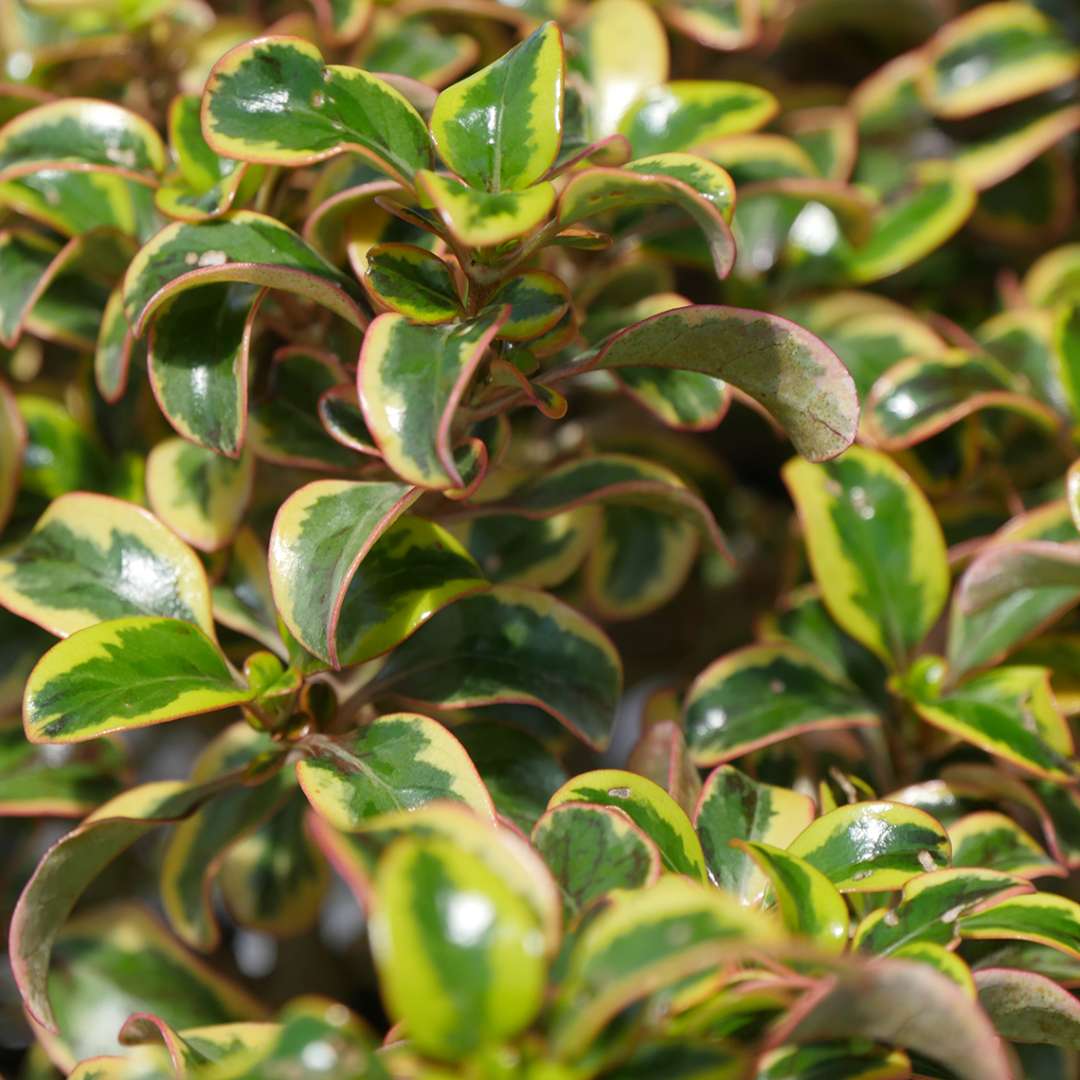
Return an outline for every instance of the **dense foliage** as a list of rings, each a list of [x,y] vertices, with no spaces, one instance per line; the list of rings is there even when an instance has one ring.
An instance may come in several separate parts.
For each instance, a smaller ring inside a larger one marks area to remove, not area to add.
[[[12,1076],[115,1080],[331,1077],[389,1080],[724,1080],[1073,1077],[1080,1049],[1079,774],[1071,718],[1080,713],[1080,247],[1076,203],[1080,12],[1066,0],[831,2],[827,0],[357,1],[208,5],[201,0],[6,0],[0,7],[0,343],[0,908],[10,929],[2,993]]]

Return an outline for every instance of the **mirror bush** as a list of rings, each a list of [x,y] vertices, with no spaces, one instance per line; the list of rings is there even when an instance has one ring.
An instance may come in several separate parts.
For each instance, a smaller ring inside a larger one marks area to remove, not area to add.
[[[1074,1077],[1080,1048],[1080,778],[1073,726],[1080,713],[1080,232],[1077,228],[1080,10],[1060,0],[841,5],[821,0],[426,0],[240,4],[179,0],[7,0],[0,8],[0,655],[0,902],[7,933],[2,1066],[23,1080],[297,1079],[727,1080]]]

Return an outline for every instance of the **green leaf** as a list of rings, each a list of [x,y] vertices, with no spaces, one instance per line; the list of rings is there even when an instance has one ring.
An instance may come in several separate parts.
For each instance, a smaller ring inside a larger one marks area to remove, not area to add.
[[[478,319],[439,326],[418,325],[397,314],[382,314],[371,324],[365,336],[358,367],[358,391],[367,424],[389,466],[406,482],[439,490],[466,488],[451,442],[453,417],[486,351],[501,324],[502,317]],[[477,449],[475,437],[469,444]]]
[[[911,1061],[904,1052],[874,1045],[864,1040],[853,1041],[828,1040],[777,1049],[766,1054],[761,1061],[756,1080],[807,1080],[818,1077],[829,1080],[900,1080],[911,1075]]]
[[[844,182],[850,177],[857,153],[857,129],[854,114],[846,107],[824,105],[799,109],[785,115],[783,125],[812,160],[821,177]]]
[[[615,505],[602,508],[600,529],[585,564],[582,578],[590,608],[604,621],[636,618],[652,612],[673,598],[685,584],[698,554],[700,536],[689,522],[646,507]]]
[[[6,382],[0,379],[0,531],[4,527],[13,509],[23,469],[23,458],[27,443],[27,428],[16,401]]]
[[[1005,814],[995,811],[983,811],[967,815],[949,827],[948,831],[953,850],[953,865],[960,867],[986,867],[1014,874],[1030,880],[1040,876],[1066,876],[1067,871],[1050,857],[1033,837]]]
[[[195,95],[178,95],[171,103],[168,114],[169,142],[176,160],[176,169],[167,176],[155,195],[155,203],[160,211],[170,217],[191,221],[217,216],[231,209],[240,188],[249,174],[246,166],[232,159],[219,157],[207,144],[202,134],[200,113],[201,99]]]
[[[254,461],[249,454],[237,460],[226,458],[176,437],[159,443],[151,450],[146,463],[146,482],[149,501],[157,516],[175,532],[198,549],[213,552],[227,545],[239,529],[251,495],[254,479]]]
[[[572,608],[546,594],[510,586],[498,586],[485,593],[462,598],[441,611],[392,653],[376,678],[378,686],[406,698],[450,708],[463,708],[505,702],[533,705],[548,713],[593,747],[603,747],[608,742],[622,683],[622,666],[614,647],[601,631]]]
[[[21,335],[25,321],[35,303],[61,266],[56,248],[44,238],[28,232],[13,233],[6,230],[0,233],[0,272],[3,276],[4,286],[0,301],[0,343],[9,348],[14,346]]]
[[[447,33],[420,15],[397,19],[391,11],[382,11],[373,28],[374,32],[364,59],[365,66],[373,71],[390,72],[417,80],[431,87],[440,88],[458,77],[473,66],[480,50],[475,38],[463,33]]]
[[[53,1000],[60,1036],[60,1056],[70,1068],[77,1059],[120,1050],[116,1036],[124,1020],[134,1012],[151,1012],[179,1031],[261,1017],[265,1009],[255,998],[199,962],[180,946],[142,906],[130,904],[98,909],[71,922],[57,939],[55,950],[56,967],[49,980],[49,994]]]
[[[750,46],[759,37],[761,12],[755,0],[678,0],[665,13],[666,20],[680,32],[709,49],[736,50]]]
[[[958,600],[968,592],[963,577],[949,616],[948,657],[950,670],[956,680],[965,673],[999,661],[1024,641],[1057,619],[1080,599],[1080,590],[1070,586],[1056,585],[1024,587],[1024,582],[1013,579],[1016,587],[976,612],[965,612]],[[1035,541],[1077,541],[1080,536],[1070,516],[1068,507],[1064,501],[1047,504],[1017,517],[996,533],[982,547],[977,561],[981,568],[992,568],[999,558],[994,552],[1005,547]],[[994,597],[997,591],[990,578],[980,569],[977,575],[984,580],[976,594],[984,589],[983,596]],[[1031,561],[1024,555],[1018,564],[1031,566]],[[999,556],[1009,563],[1012,556]]]
[[[827,952],[842,952],[847,946],[849,920],[847,906],[843,898],[826,876],[804,860],[779,848],[756,841],[737,840],[736,844],[754,860],[770,881],[785,925],[790,932],[811,938],[818,947]]]
[[[584,773],[571,779],[552,795],[548,805],[550,811],[565,804],[585,804],[615,808],[628,817],[658,847],[664,870],[704,881],[708,881],[708,871],[701,845],[685,812],[664,789],[651,780],[628,771],[613,769],[602,769]]]
[[[267,555],[263,544],[248,527],[242,527],[229,553],[228,565],[220,581],[213,586],[212,599],[214,618],[227,627],[249,637],[285,657],[286,651],[278,631],[277,618],[267,570]]]
[[[791,790],[756,781],[728,764],[715,769],[707,778],[693,816],[693,821],[713,880],[725,891],[735,896],[744,904],[755,904],[762,899],[767,882],[764,876],[745,852],[732,846],[731,840],[763,841],[775,847],[787,847],[814,819],[814,806],[809,797]]]
[[[945,25],[928,44],[925,64],[918,88],[934,113],[945,118],[962,118],[1051,89],[1075,79],[1080,72],[1080,54],[1057,24],[1028,3],[1003,2],[973,10]]]
[[[99,393],[108,404],[115,404],[125,395],[134,353],[145,359],[145,346],[137,345],[123,312],[122,290],[119,286],[111,292],[103,313],[95,348],[94,363],[95,382]]]
[[[544,812],[550,797],[569,777],[556,757],[538,739],[510,724],[479,719],[455,728],[454,733],[464,747],[490,794],[498,814],[511,822],[525,833],[529,833]]]
[[[269,565],[275,604],[288,628],[307,650],[333,664],[336,650],[335,629],[346,594],[360,564],[376,542],[418,497],[413,489],[399,483],[325,480],[308,484],[292,494],[279,508],[271,535]]]
[[[949,591],[949,572],[941,529],[926,498],[904,471],[882,453],[854,447],[839,460],[816,466],[794,459],[783,468],[783,476],[799,512],[810,562],[829,612],[845,631],[890,664],[902,668],[938,618]]]
[[[436,210],[445,227],[458,242],[469,247],[488,248],[504,244],[532,232],[548,219],[556,201],[556,190],[550,182],[542,181],[521,190],[487,192],[471,188],[453,179],[426,170],[417,173],[417,181],[422,198]]]
[[[718,138],[753,131],[765,125],[778,111],[777,99],[766,90],[746,83],[712,80],[708,81],[677,81],[647,89],[623,115],[618,129],[628,137],[636,157],[690,149]]]
[[[20,896],[11,920],[12,970],[26,1008],[43,1027],[55,1032],[58,1025],[50,1001],[47,979],[53,942],[82,892],[114,858],[159,825],[179,819],[193,811],[208,798],[242,779],[236,775],[199,785],[176,781],[159,781],[131,788],[101,807],[47,850]]]
[[[1063,302],[1070,304],[1080,299],[1080,244],[1065,244],[1046,253],[1035,261],[1024,276],[1022,282],[1022,291],[1025,298],[1035,307],[1049,307]]]
[[[11,723],[0,723],[0,816],[36,818],[80,818],[91,812],[122,789],[120,777],[125,763],[122,751],[112,740],[99,740],[85,748],[85,753],[53,762],[27,741],[17,718]]]
[[[28,110],[11,119],[0,131],[0,179],[27,175],[44,167],[87,167],[128,177],[152,185],[166,166],[166,150],[158,133],[149,122],[131,111],[113,103],[82,98],[71,98],[49,102]]]
[[[276,464],[336,472],[352,472],[356,467],[355,447],[345,448],[329,434],[321,421],[320,411],[322,402],[336,389],[351,390],[347,383],[347,376],[334,355],[303,346],[288,346],[275,353],[264,392],[256,398],[251,410],[249,438],[253,451],[259,458]]]
[[[463,314],[458,292],[449,266],[435,254],[414,245],[399,243],[374,245],[367,253],[364,284],[376,301],[393,311],[408,317],[413,322],[437,324],[450,321]]]
[[[555,22],[548,22],[493,63],[440,93],[431,116],[431,132],[441,158],[469,185],[495,192],[525,189],[542,178],[557,158],[561,137],[563,116],[564,58],[561,32]]]
[[[905,884],[898,904],[893,908],[878,908],[870,912],[857,928],[852,944],[854,949],[867,953],[889,955],[910,945],[927,943],[950,948],[958,939],[958,919],[979,907],[1002,901],[1009,896],[1029,891],[1032,887],[1021,878],[992,869],[941,869],[914,877]]]
[[[929,678],[916,678],[909,681],[911,700],[917,712],[924,720],[1037,776],[1059,781],[1072,778],[1076,773],[1069,760],[1074,753],[1073,739],[1067,723],[1056,707],[1050,687],[1048,669],[1021,665],[1002,667],[970,677],[956,687],[941,693],[933,672],[942,663],[927,657],[923,670],[931,673]]]
[[[790,853],[801,857],[821,872],[842,892],[872,892],[900,888],[912,878],[939,868],[949,862],[950,844],[944,828],[926,812],[897,803],[879,801],[854,803],[824,814],[808,826],[787,848]]]
[[[1013,1074],[989,1019],[956,983],[924,963],[888,958],[868,965],[838,967],[836,975],[821,980],[771,1033],[771,1042],[803,1044],[824,1039],[863,1038],[915,1051],[947,1067],[958,1080],[1008,1080]]]
[[[483,818],[494,819],[492,800],[465,750],[454,736],[439,723],[417,713],[397,713],[381,716],[370,724],[340,737],[310,736],[305,746],[307,756],[297,764],[297,776],[312,806],[336,828],[351,832],[377,825],[381,817],[399,810],[413,810],[440,798],[464,803]]]
[[[969,915],[958,920],[961,938],[981,940],[1007,940],[1029,941],[1049,946],[1074,957],[1080,957],[1080,905],[1068,898],[1048,893],[1033,893],[1011,898],[984,911]]]
[[[575,920],[593,903],[617,889],[633,889],[652,884],[659,878],[661,863],[660,852],[649,836],[618,808],[587,803],[569,802],[554,807],[543,815],[535,825],[531,837],[533,845],[548,865],[562,892],[565,912],[569,920]]]
[[[414,172],[430,164],[431,152],[427,128],[417,112],[398,91],[368,72],[340,65],[326,65],[316,46],[297,38],[267,36],[234,48],[217,62],[208,78],[203,100],[203,130],[207,143],[221,156],[275,165],[307,165],[344,152],[359,154],[375,168],[408,187]]]
[[[24,703],[24,723],[28,738],[36,742],[79,742],[105,734],[220,710],[252,699],[253,692],[237,685],[220,650],[198,627],[186,621],[150,616],[131,616],[93,624],[57,644],[38,662],[27,682]]]
[[[574,174],[559,198],[559,225],[567,227],[600,213],[634,207],[671,203],[683,210],[698,224],[708,243],[717,275],[723,279],[730,272],[735,260],[735,244],[728,224],[735,204],[735,185],[726,170],[702,157],[684,153],[662,153],[632,161],[621,168],[592,168]]]
[[[503,339],[516,342],[529,340],[545,334],[556,326],[570,307],[570,297],[566,285],[553,275],[543,271],[534,270],[512,277],[495,291],[488,306],[491,311],[497,311],[505,305],[509,308],[506,320],[500,328],[498,336]]]
[[[590,116],[589,130],[594,137],[602,138],[616,134],[620,120],[628,105],[640,94],[664,83],[669,72],[667,35],[655,9],[641,0],[597,0],[588,7],[585,21],[577,31],[581,51],[579,61],[586,72],[591,94],[587,97]]]
[[[1080,1049],[1080,1004],[1073,995],[1050,979],[1036,973],[997,968],[979,970],[975,976],[980,1005],[986,1010],[999,1034],[1004,1038],[1020,1043],[1037,1043],[1065,1047],[1073,1050]]]
[[[597,503],[607,506],[641,507],[659,512],[669,517],[680,517],[691,525],[720,552],[727,554],[726,541],[709,508],[697,493],[672,469],[644,458],[622,453],[598,452],[556,467],[540,477],[513,490],[500,501],[470,504],[466,513],[478,515],[512,515],[534,520],[543,520]]]
[[[755,399],[784,427],[799,452],[815,461],[837,455],[850,444],[856,431],[858,406],[850,376],[835,355],[818,338],[785,319],[755,311],[712,305],[693,305],[664,312],[621,331],[602,346],[557,373],[559,378],[595,368],[610,369],[654,367],[693,371],[721,379]],[[556,381],[554,371],[547,381]]]
[[[1059,425],[1058,417],[1052,409],[1024,393],[1006,368],[990,357],[960,350],[951,350],[935,357],[905,360],[890,369],[876,381],[865,405],[864,430],[869,439],[884,450],[901,450],[918,444],[983,409],[1007,409],[1050,433]]]
[[[319,419],[326,433],[336,442],[358,453],[376,457],[381,456],[367,427],[360,405],[355,385],[334,386],[320,394],[317,406]]]
[[[145,509],[105,496],[76,492],[56,498],[23,541],[0,558],[0,604],[62,637],[105,620],[130,615],[156,615],[189,620],[211,637],[214,633],[206,574],[196,554]]]
[[[975,336],[979,344],[1013,373],[1020,386],[1043,402],[1063,413],[1068,413],[1068,401],[1059,372],[1059,364],[1053,349],[1053,319],[1049,312],[1023,311],[1006,311],[992,317],[978,327]]]
[[[185,943],[203,952],[212,952],[220,942],[220,932],[212,904],[212,888],[228,849],[270,816],[296,787],[293,772],[282,768],[256,784],[234,787],[215,796],[173,828],[163,851],[159,880],[160,901],[173,930]],[[235,724],[211,742],[194,761],[190,780],[201,785],[243,769],[257,769],[274,744],[246,724]]]
[[[875,725],[879,720],[873,707],[857,691],[834,678],[813,656],[794,645],[782,643],[748,646],[714,662],[699,675],[688,692],[685,704],[685,727],[691,754],[698,765],[713,765],[809,731]]]
[[[109,465],[101,446],[64,406],[52,399],[23,393],[15,400],[25,431],[21,477],[21,489],[51,499],[76,491],[103,491],[109,488]]]
[[[551,1025],[553,1050],[563,1060],[583,1054],[607,1022],[632,1003],[688,977],[707,971],[746,948],[774,942],[781,936],[774,922],[744,908],[718,890],[677,875],[666,875],[649,888],[618,894],[574,939],[567,962],[566,972],[553,1007]]]
[[[922,161],[912,175],[912,183],[904,186],[902,193],[887,203],[877,217],[867,241],[849,252],[846,268],[852,280],[859,283],[876,281],[899,272],[924,258],[943,244],[962,226],[975,208],[976,192],[952,161]]]
[[[380,902],[371,917],[371,942],[389,1014],[404,1023],[411,1042],[424,1053],[446,1060],[458,1060],[486,1045],[495,1045],[513,1037],[533,1020],[543,1001],[546,963],[539,946],[541,939],[539,919],[519,893],[478,856],[459,849],[447,840],[405,837],[395,842],[379,862],[375,885]],[[431,987],[432,993],[416,994],[416,986]]]
[[[226,851],[220,870],[219,880],[225,903],[233,919],[242,926],[278,936],[291,936],[310,930],[316,923],[330,883],[328,864],[314,846],[304,827],[308,805],[303,796],[295,792],[271,818]]]

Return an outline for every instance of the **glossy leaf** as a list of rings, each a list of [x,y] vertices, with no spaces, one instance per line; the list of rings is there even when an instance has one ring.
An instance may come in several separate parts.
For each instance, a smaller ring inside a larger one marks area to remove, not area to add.
[[[932,508],[907,474],[883,454],[857,447],[838,460],[817,467],[795,459],[784,467],[783,477],[795,501],[803,527],[810,562],[828,610],[844,630],[889,663],[902,666],[937,619],[948,594],[949,578],[944,541]]]
[[[927,63],[919,87],[935,113],[948,118],[964,117],[1039,93],[1076,78],[1080,70],[1080,57],[1059,26],[1032,6],[1017,1],[991,4],[951,21],[932,39],[928,47]]]
[[[561,31],[550,21],[487,67],[440,93],[431,117],[431,132],[441,158],[469,185],[495,192],[524,189],[541,179],[556,159],[562,130],[564,62]]]
[[[1075,775],[1068,759],[1075,753],[1072,736],[1053,699],[1047,669],[1017,665],[998,668],[969,678],[959,686],[939,694],[932,681],[916,681],[912,686],[914,708],[924,720],[1038,776],[1061,781]]]
[[[357,68],[325,64],[317,47],[298,38],[269,36],[240,45],[221,58],[210,73],[203,99],[203,132],[209,146],[222,156],[275,165],[306,165],[346,151],[362,155],[375,168],[407,186],[416,171],[430,164],[430,141],[423,119],[398,91],[379,78]]]
[[[553,329],[570,307],[570,298],[566,285],[553,275],[542,271],[530,271],[511,278],[497,289],[489,304],[490,310],[497,311],[505,305],[510,309],[499,331],[499,337],[511,341],[527,341],[545,334]]]
[[[229,543],[239,528],[251,494],[254,478],[254,463],[249,455],[234,461],[175,437],[159,443],[148,456],[146,470],[147,493],[151,506],[162,521],[193,546],[205,551],[216,551]]]
[[[1001,560],[1019,569],[1033,564],[1020,548],[1021,559],[1016,563],[1010,554],[999,553],[999,549],[1032,541],[1075,541],[1080,538],[1064,501],[1046,504],[1016,518],[992,536],[980,551],[978,576],[991,586],[984,598],[993,599],[978,611],[966,611],[955,601],[950,614],[948,641],[948,659],[954,678],[1002,659],[1020,644],[1059,617],[1080,599],[1080,590],[1070,586],[1037,587],[1037,579],[1029,583],[1013,578],[1013,588],[996,598],[995,574],[987,575],[982,572]],[[967,595],[967,584],[962,578],[957,596]]]
[[[130,615],[156,615],[189,620],[210,636],[214,634],[205,573],[195,553],[144,509],[109,497],[77,492],[56,498],[23,541],[0,559],[0,603],[61,637],[103,621]]]
[[[664,153],[637,159],[620,168],[595,168],[576,173],[563,191],[559,203],[559,222],[565,228],[603,212],[641,206],[670,203],[685,211],[701,229],[709,246],[717,276],[726,277],[735,261],[735,248],[728,222],[734,207],[734,184],[726,170],[703,158],[683,153]]]
[[[1074,957],[1080,956],[1080,905],[1068,898],[1048,893],[1034,893],[1011,898],[984,911],[969,915],[959,920],[960,937],[979,940],[996,939],[1028,941],[1044,944]]]
[[[78,742],[115,732],[223,709],[252,699],[253,692],[236,684],[219,649],[198,627],[186,621],[148,616],[130,616],[91,625],[54,646],[35,667],[27,682],[24,701],[24,723],[28,738],[36,742]]]
[[[369,429],[389,466],[406,482],[441,490],[467,486],[454,455],[450,432],[455,412],[487,349],[502,323],[502,316],[438,326],[418,325],[397,314],[380,315],[367,331],[360,357],[357,379],[359,397]]]
[[[559,885],[568,918],[575,919],[593,903],[617,889],[633,889],[654,883],[660,877],[661,853],[648,835],[617,807],[570,802],[555,806],[541,817],[532,831],[531,841],[547,864]]]
[[[1057,417],[1051,409],[1021,392],[1010,372],[991,358],[961,351],[951,351],[935,357],[906,360],[891,368],[876,381],[865,404],[864,425],[867,436],[884,450],[906,449],[925,440],[983,409],[1006,409],[1050,432],[1057,426]]]
[[[619,130],[629,138],[635,156],[687,150],[718,138],[756,130],[768,122],[778,110],[777,100],[767,91],[746,83],[711,80],[672,82],[646,90],[625,113],[619,123]]]
[[[469,187],[451,178],[427,171],[416,174],[421,196],[435,209],[448,232],[460,243],[471,247],[490,248],[512,241],[533,231],[549,218],[556,201],[555,188],[545,180],[521,190],[488,192]]]
[[[549,810],[568,804],[586,803],[590,805],[614,807],[627,816],[658,847],[664,870],[704,881],[709,877],[701,845],[686,814],[663,788],[647,778],[619,769],[599,769],[576,776],[561,787],[549,800]]]
[[[685,704],[685,727],[691,754],[698,765],[709,765],[736,758],[753,750],[810,731],[877,724],[876,711],[856,691],[833,678],[811,655],[788,643],[749,646],[719,659],[704,670],[690,687]]]
[[[662,84],[668,76],[668,42],[663,26],[653,8],[641,0],[600,0],[590,5],[581,33],[583,60],[593,94],[589,105],[591,120],[590,129],[595,136],[601,138],[616,134],[621,116],[637,95]]]
[[[273,218],[249,211],[235,211],[224,218],[197,223],[175,222],[165,227],[139,251],[126,272],[124,284],[124,312],[136,333],[141,333],[156,310],[177,294],[196,287],[225,282],[281,289],[298,293],[323,305],[362,330],[367,320],[357,303],[358,286],[314,251],[297,234]]]
[[[902,887],[908,880],[948,864],[951,844],[943,827],[927,813],[901,804],[880,801],[853,803],[824,814],[807,827],[788,847],[788,851],[806,860],[843,892],[871,892]]]
[[[754,904],[762,898],[767,880],[746,853],[731,845],[733,840],[762,841],[774,847],[786,848],[814,819],[814,806],[809,797],[789,789],[762,783],[728,765],[721,765],[706,780],[692,818],[712,877],[723,890],[739,898],[744,904]]]
[[[1044,876],[1065,876],[1066,870],[1051,859],[1031,835],[1004,814],[994,811],[985,811],[967,815],[949,827],[949,835],[953,850],[953,864],[960,867],[984,867],[1000,870],[1028,879]]]
[[[376,874],[376,890],[381,902],[372,915],[371,939],[389,1013],[406,1024],[412,1042],[428,1054],[455,1061],[479,1047],[511,1038],[531,1021],[541,1006],[547,965],[538,947],[540,937],[539,919],[518,893],[479,857],[459,850],[446,840],[405,837],[392,845],[380,862]],[[441,990],[420,996],[414,992],[417,984]]]
[[[150,183],[164,170],[166,159],[165,147],[153,126],[134,112],[109,102],[75,98],[49,102],[16,115],[0,129],[0,179],[36,172],[43,165],[90,166]]]
[[[976,199],[975,190],[954,165],[940,160],[921,164],[915,174],[913,184],[902,194],[885,206],[875,221],[869,239],[850,252],[848,267],[852,280],[861,283],[872,282],[892,275],[919,261],[939,247],[959,229],[974,210]]]
[[[289,497],[279,509],[272,532],[269,558],[270,580],[276,606],[289,629],[309,651],[333,663],[335,637],[330,628],[359,565],[377,541],[417,497],[406,485],[388,482],[360,482],[323,480],[308,484]]]
[[[826,876],[804,860],[779,848],[756,841],[739,840],[736,844],[751,857],[770,881],[785,925],[790,932],[811,938],[818,947],[828,952],[842,952],[847,944],[849,920],[847,906],[843,898]]]
[[[948,947],[954,944],[958,936],[958,918],[980,907],[987,907],[1012,895],[1029,891],[1031,886],[1021,878],[995,870],[965,868],[939,870],[914,877],[905,884],[898,903],[894,908],[876,908],[857,927],[853,942],[853,948],[869,954],[888,955],[911,945],[925,943]]]
[[[419,323],[438,323],[451,321],[461,313],[461,305],[450,268],[445,262],[429,251],[413,245],[392,243],[377,245],[367,252],[364,284],[376,300],[387,308]]]
[[[619,894],[575,939],[567,963],[566,973],[553,1009],[552,1035],[555,1052],[565,1058],[582,1053],[606,1023],[630,1004],[684,978],[708,970],[743,947],[773,942],[781,935],[773,922],[745,909],[719,891],[680,876],[667,875],[650,888]]]
[[[297,764],[297,776],[312,806],[336,828],[351,832],[377,824],[379,817],[401,810],[413,810],[435,800],[445,799],[464,803],[481,816],[492,819],[494,814],[491,798],[463,747],[445,727],[426,717],[409,712],[383,715],[370,724],[342,737],[320,736],[309,741],[306,757]]]
[[[379,685],[409,699],[455,709],[509,701],[538,706],[592,746],[607,744],[622,681],[622,666],[612,644],[598,628],[562,602],[539,592],[508,586],[498,586],[485,593],[464,597],[443,610],[394,651],[377,677]]]
[[[757,1076],[759,1080],[794,1080],[805,1077],[818,1076],[849,1080],[898,1080],[911,1075],[911,1063],[905,1052],[874,1045],[864,1040],[853,1041],[825,1040],[796,1046],[784,1047],[770,1052],[762,1058]]]

